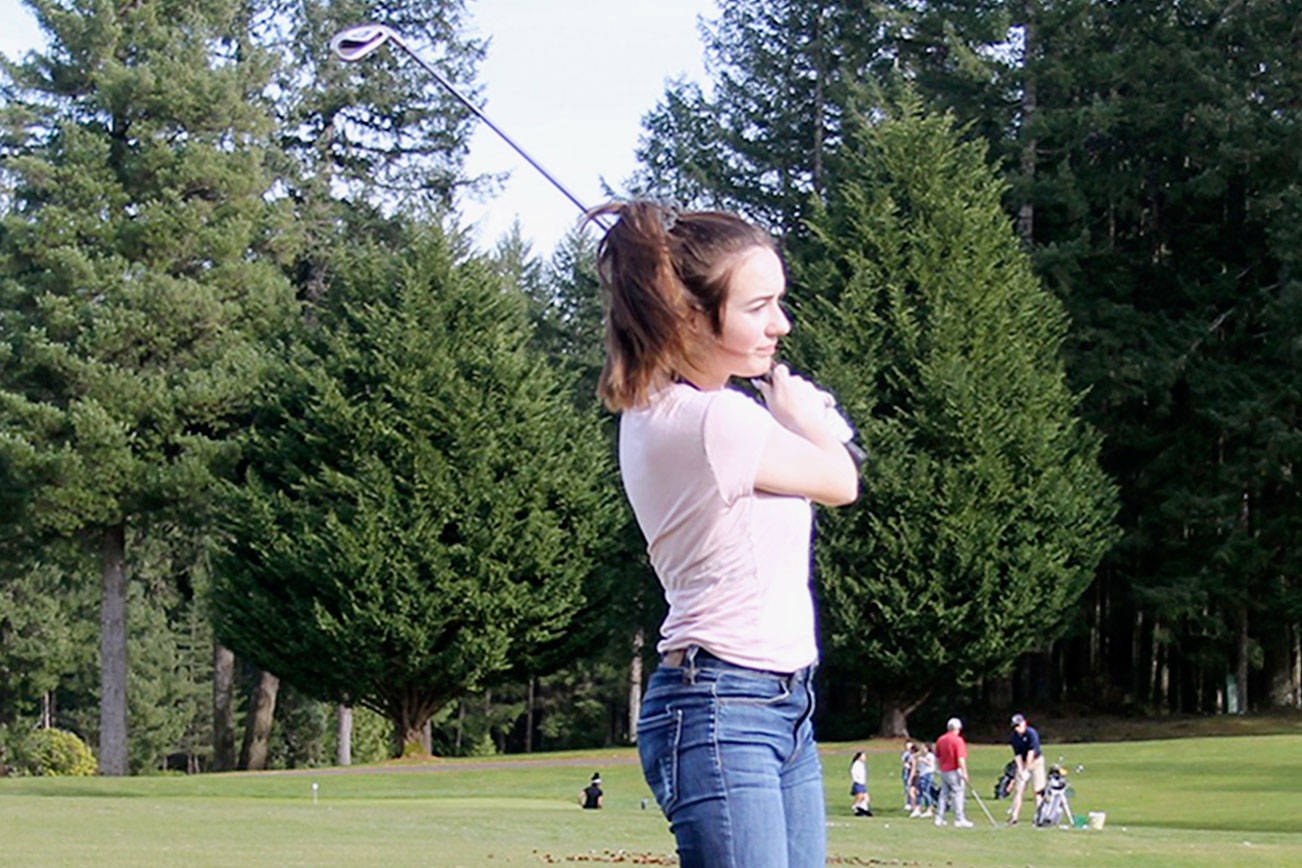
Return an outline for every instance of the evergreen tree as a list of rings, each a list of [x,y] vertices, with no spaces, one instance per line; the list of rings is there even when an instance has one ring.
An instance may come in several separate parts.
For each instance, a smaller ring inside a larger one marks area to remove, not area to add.
[[[1003,200],[1046,285],[1065,302],[1071,322],[1064,349],[1072,385],[1084,395],[1083,412],[1104,436],[1102,463],[1121,488],[1121,542],[1103,564],[1067,642],[1053,646],[1054,665],[1075,691],[1104,704],[1206,711],[1223,709],[1227,673],[1246,691],[1249,670],[1265,667],[1241,702],[1302,702],[1302,684],[1290,663],[1302,641],[1301,601],[1293,564],[1298,368],[1291,351],[1295,314],[1298,138],[1296,37],[1299,3],[1165,2],[1090,3],[1083,0],[994,0],[982,3],[891,1],[826,7],[838,30],[865,34],[852,49],[834,40],[833,53],[850,59],[837,66],[867,84],[907,81],[930,108],[954,113],[964,137],[987,143],[987,158],[1009,181]],[[732,179],[778,178],[793,165],[813,166],[813,150],[793,164],[789,148],[812,137],[777,111],[772,122],[733,109],[725,79],[745,82],[759,94],[786,92],[806,123],[826,117],[824,165],[833,166],[854,87],[828,86],[820,111],[796,95],[815,78],[801,71],[802,39],[769,40],[765,27],[722,43],[717,25],[706,38],[715,94],[676,84],[647,119],[642,186],[685,203],[726,205],[782,228],[797,227],[807,205]],[[1041,684],[1025,692],[1046,701],[1065,687]],[[784,3],[741,4],[777,16]]]
[[[259,384],[265,359],[254,338],[259,329],[274,329],[291,299],[275,261],[277,210],[265,197],[272,185],[263,168],[271,123],[261,98],[272,64],[237,31],[246,7],[236,0],[216,0],[198,5],[178,0],[151,0],[119,6],[95,2],[36,0],[30,3],[49,40],[49,49],[18,66],[8,64],[0,168],[7,188],[0,232],[0,314],[3,334],[0,469],[22,474],[30,531],[93,537],[103,565],[101,771],[120,775],[127,771],[127,529],[150,515],[193,511],[210,486],[214,463],[231,455],[238,419]]]
[[[293,364],[260,417],[242,486],[231,488],[224,521],[229,541],[215,597],[221,639],[237,653],[317,699],[371,708],[389,717],[403,746],[422,744],[424,724],[450,701],[484,683],[566,629],[580,599],[591,553],[610,523],[599,482],[614,471],[592,416],[575,413],[550,366],[530,349],[523,294],[500,283],[488,262],[464,259],[453,240],[431,227],[414,234],[402,256],[362,245],[339,256],[339,282],[304,335],[305,355]]]
[[[1098,437],[1075,416],[1078,399],[1067,386],[1060,351],[1067,325],[1062,306],[1039,285],[1000,204],[1003,186],[988,167],[982,145],[962,143],[948,116],[928,116],[907,96],[897,116],[858,128],[835,169],[838,184],[812,223],[814,241],[794,260],[793,277],[800,327],[795,336],[795,357],[836,393],[859,424],[869,453],[863,502],[823,518],[818,553],[827,639],[845,668],[864,674],[883,700],[883,736],[904,734],[908,714],[933,690],[1006,673],[1017,658],[1062,630],[1066,613],[1089,582],[1110,541],[1115,493],[1097,464]]]
[[[878,24],[863,4],[800,0],[741,0],[720,5],[719,17],[703,27],[707,65],[714,77],[708,97],[698,85],[680,81],[669,84],[664,101],[646,115],[638,155],[642,166],[632,184],[642,193],[660,196],[683,206],[720,207],[738,210],[783,233],[798,232],[810,197],[820,196],[827,184],[826,159],[839,142],[846,97],[871,62],[878,39]]]
[[[48,720],[49,724],[71,729],[71,724],[64,715],[63,691],[75,673],[94,668],[96,594],[80,578],[86,568],[86,558],[77,546],[66,543],[48,544],[38,559],[32,551],[0,559],[0,727],[20,731]],[[78,734],[88,740],[93,733],[81,729]]]
[[[1074,383],[1089,390],[1085,409],[1106,436],[1105,464],[1121,483],[1124,540],[1100,576],[1089,624],[1091,644],[1108,652],[1084,654],[1083,676],[1116,683],[1124,695],[1160,708],[1214,711],[1228,672],[1236,675],[1240,707],[1271,700],[1263,678],[1254,698],[1246,692],[1250,663],[1299,630],[1296,548],[1298,492],[1292,469],[1299,458],[1297,246],[1301,152],[1296,104],[1302,82],[1295,61],[1298,3],[1206,3],[1046,4],[1040,26],[1038,113],[1028,133],[1038,141],[1038,176],[1025,188],[1036,213],[1034,237],[1040,271],[1066,303],[1075,324],[1067,346]],[[1272,656],[1287,671],[1287,650]]]
[[[628,708],[623,733],[633,741],[643,685],[642,672],[649,671],[666,605],[662,590],[649,563],[645,542],[616,474],[602,480],[616,513],[611,531],[604,539],[585,588],[585,604],[575,629],[549,649],[548,657],[577,671],[562,672],[547,685],[573,685],[611,695],[621,695]],[[607,415],[597,399],[597,383],[605,359],[603,307],[596,267],[596,238],[578,229],[563,238],[553,254],[541,290],[532,297],[536,345],[551,358],[556,359],[571,382],[575,403],[580,412],[601,414],[609,455],[617,455],[617,418]],[[592,672],[599,669],[621,675],[618,684],[592,686]],[[601,662],[592,660],[594,649],[600,649]],[[545,725],[554,736],[555,723]]]

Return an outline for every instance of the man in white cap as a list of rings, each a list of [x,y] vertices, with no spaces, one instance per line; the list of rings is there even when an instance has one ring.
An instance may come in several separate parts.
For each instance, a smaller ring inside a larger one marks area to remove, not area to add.
[[[592,775],[589,785],[580,793],[579,800],[582,807],[586,809],[599,809],[603,807],[604,801],[604,795],[601,787],[602,781],[599,772]]]
[[[955,717],[947,721],[947,732],[936,741],[935,750],[942,781],[941,793],[934,822],[938,826],[946,825],[945,814],[948,805],[953,804],[956,828],[970,828],[974,825],[965,817],[965,790],[970,781],[967,765],[967,746],[962,734],[963,722]]]
[[[1016,766],[1015,784],[1012,794],[1011,816],[1007,823],[1011,825],[1018,822],[1026,785],[1028,780],[1032,782],[1037,810],[1042,799],[1046,783],[1045,767],[1039,734],[1033,727],[1029,726],[1024,715],[1017,713],[1010,718],[1013,730],[1010,740]]]

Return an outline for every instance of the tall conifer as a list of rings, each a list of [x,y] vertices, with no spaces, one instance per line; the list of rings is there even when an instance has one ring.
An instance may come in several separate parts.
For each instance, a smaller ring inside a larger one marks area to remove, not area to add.
[[[1097,464],[1098,436],[1076,417],[1077,398],[1067,386],[1060,351],[1067,323],[1060,304],[1040,286],[999,202],[1004,188],[986,164],[982,145],[962,142],[946,116],[927,116],[907,97],[897,116],[860,127],[842,154],[829,204],[813,219],[814,244],[795,258],[793,271],[799,324],[793,343],[799,358],[834,390],[858,421],[869,452],[860,504],[825,516],[818,550],[827,639],[842,666],[861,674],[883,699],[883,735],[902,734],[908,713],[933,690],[1007,672],[1019,655],[1038,646],[1063,627],[1065,613],[1087,585],[1111,538],[1115,492]]]
[[[230,456],[238,420],[259,384],[265,362],[255,336],[283,319],[292,298],[270,253],[277,247],[276,210],[265,197],[272,184],[263,167],[272,123],[261,96],[271,73],[266,57],[233,33],[245,6],[235,0],[147,0],[130,4],[36,0],[31,4],[49,40],[49,49],[7,69],[1,160],[6,196],[0,232],[0,383],[1,465],[21,482],[27,533],[80,534],[90,539],[102,562],[100,768],[107,775],[128,771],[126,605],[131,556],[126,529],[161,513],[192,513],[210,486],[214,463]]]
[[[259,419],[243,485],[232,488],[225,521],[230,541],[215,599],[221,639],[240,655],[317,698],[370,708],[391,719],[400,745],[424,744],[421,732],[433,713],[507,669],[527,667],[525,656],[563,634],[579,604],[592,553],[610,527],[610,457],[592,414],[577,413],[550,364],[530,349],[525,296],[517,287],[504,286],[490,263],[466,258],[450,239],[432,227],[415,234],[403,254],[357,248],[340,256],[337,283],[306,330],[303,357],[293,365]]]

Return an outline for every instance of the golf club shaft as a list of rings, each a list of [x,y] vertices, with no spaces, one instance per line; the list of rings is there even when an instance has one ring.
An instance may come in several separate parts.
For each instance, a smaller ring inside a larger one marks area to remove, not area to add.
[[[994,819],[974,786],[972,788],[972,794],[980,807],[992,824],[997,828],[998,824]]]
[[[402,39],[395,36],[392,40],[430,75],[441,86],[465,106],[481,121],[495,133],[530,165],[535,169],[583,213],[587,213],[590,209],[543,166],[517,143],[481,110],[447,80],[429,63],[418,54]]]

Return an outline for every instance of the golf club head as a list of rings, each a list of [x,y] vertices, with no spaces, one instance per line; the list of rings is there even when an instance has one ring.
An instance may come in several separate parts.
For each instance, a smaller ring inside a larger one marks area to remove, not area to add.
[[[343,61],[354,62],[365,58],[387,43],[397,39],[396,33],[391,28],[380,24],[368,23],[347,28],[339,32],[331,39],[330,48]]]

